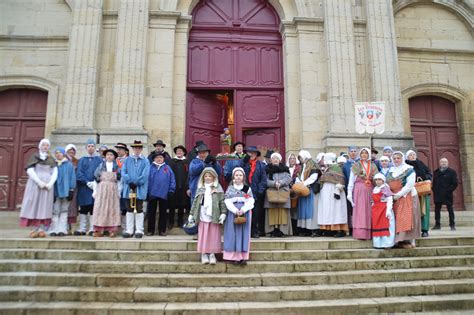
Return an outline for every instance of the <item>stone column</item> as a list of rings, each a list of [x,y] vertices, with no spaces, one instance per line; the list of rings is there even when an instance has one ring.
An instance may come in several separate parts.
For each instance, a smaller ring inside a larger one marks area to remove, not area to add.
[[[368,39],[369,65],[369,72],[371,77],[372,97],[372,101],[385,101],[386,105],[386,133],[391,134],[403,134],[403,115],[409,113],[403,113],[402,110],[400,85],[397,50],[396,43],[396,36],[394,26],[394,19],[392,5],[390,1],[371,0],[366,0],[367,34]]]
[[[94,121],[97,93],[98,64],[102,18],[102,0],[77,0],[73,2],[73,21],[69,41],[68,64],[67,63],[66,81],[64,85],[64,101],[58,110],[58,129],[53,132],[52,140],[58,143],[62,143],[74,141],[80,142],[96,133],[94,129]]]
[[[356,78],[356,66],[352,12],[352,2],[345,0],[326,0],[324,4],[325,15],[324,28],[327,59],[328,79],[328,134],[323,140],[323,145],[326,149],[341,148],[346,146],[354,142],[355,129],[354,122],[354,111],[353,107],[354,103],[357,99]]]
[[[179,12],[157,11],[152,11],[151,16],[149,33],[148,66],[146,81],[145,116],[144,123],[145,127],[149,132],[150,140],[155,141],[160,138],[167,143],[169,148],[177,143],[171,143],[172,139],[173,107],[173,91],[178,92],[174,89],[186,89],[184,77],[178,80],[180,87],[175,87],[175,67],[178,63],[182,65],[186,65],[186,59],[182,56],[187,54],[181,50],[175,55],[175,46],[177,22],[180,16]],[[187,39],[181,35],[180,41]],[[184,122],[182,119],[181,123],[184,128]],[[180,91],[178,94],[183,95]]]
[[[300,77],[299,73],[300,67],[300,57],[297,34],[295,25],[293,22],[285,21],[282,24],[281,29],[283,45],[284,89],[285,100],[284,98],[285,111],[286,151],[297,152],[301,149],[302,133],[300,103]]]
[[[118,14],[117,31],[117,35],[113,89],[113,98],[111,118],[111,128],[143,130],[143,117],[145,90],[145,79],[146,51],[148,24],[148,0],[121,0]]]

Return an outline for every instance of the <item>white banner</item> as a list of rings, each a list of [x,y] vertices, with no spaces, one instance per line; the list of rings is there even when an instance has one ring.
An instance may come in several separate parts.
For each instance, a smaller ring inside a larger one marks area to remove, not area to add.
[[[374,133],[381,134],[384,132],[385,124],[385,102],[355,102],[355,129],[359,134],[363,134],[365,132],[372,134]]]

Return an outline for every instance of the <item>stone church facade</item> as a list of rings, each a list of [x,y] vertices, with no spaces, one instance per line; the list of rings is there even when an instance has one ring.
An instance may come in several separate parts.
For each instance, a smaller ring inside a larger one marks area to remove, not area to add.
[[[253,141],[274,141],[286,152],[295,152],[303,148],[313,153],[345,150],[348,145],[369,146],[369,137],[355,133],[353,104],[357,101],[385,101],[387,110],[385,134],[373,136],[373,145],[379,149],[385,145],[406,150],[416,145],[422,158],[433,168],[441,156],[447,156],[458,171],[462,184],[457,196],[458,208],[473,209],[474,187],[474,32],[474,1],[423,0],[227,0],[163,0],[6,0],[0,2],[0,128],[0,153],[3,159],[0,169],[0,209],[12,208],[24,182],[22,162],[36,146],[35,140],[44,136],[50,137],[54,144],[83,143],[91,136],[106,144],[141,140],[150,146],[156,139],[163,139],[169,147],[185,143],[189,147],[199,135],[213,136],[219,131],[210,127],[200,133],[199,129],[213,113],[191,107],[205,99],[201,93],[231,93],[235,115],[231,121],[225,111],[226,122],[233,124],[234,139]],[[220,69],[240,56],[256,62],[255,80],[247,73],[238,72],[244,63],[225,71]],[[206,54],[202,42],[226,43]],[[278,118],[267,117],[264,111],[254,111],[260,101],[269,112],[278,112]],[[200,113],[205,116],[192,126],[192,118]],[[252,60],[252,45],[259,48],[257,57]]]

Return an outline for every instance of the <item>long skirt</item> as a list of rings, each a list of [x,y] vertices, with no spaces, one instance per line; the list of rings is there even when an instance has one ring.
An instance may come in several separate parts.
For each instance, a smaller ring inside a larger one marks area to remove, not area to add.
[[[101,176],[101,180],[97,188],[93,211],[92,223],[95,231],[116,231],[121,224],[120,203],[120,198],[115,172],[103,172]]]
[[[298,217],[297,226],[301,228],[312,230],[319,229],[319,226],[317,221],[318,215],[318,195],[316,195],[311,191],[309,196],[305,197],[300,197],[298,204]]]
[[[322,188],[318,196],[319,200],[318,201],[318,221],[321,230],[340,231],[350,231],[347,222],[347,199],[344,191],[340,192],[337,189],[335,184],[331,183],[324,183]],[[334,197],[335,193],[340,193],[340,200]]]
[[[53,205],[54,201],[54,189],[49,190],[45,188],[41,188],[30,178],[28,178],[24,194],[20,215],[20,226],[24,227],[33,226],[38,227],[41,225],[49,226],[52,218]],[[50,180],[54,169],[47,165],[36,164],[35,171],[40,180],[47,184]]]
[[[405,230],[400,232],[396,232],[395,242],[408,241],[412,241],[420,237],[421,233],[421,218],[420,214],[418,198],[408,198],[411,202],[412,211],[411,212],[411,230]],[[397,226],[399,219],[406,222],[406,218],[397,217],[397,213],[403,213],[400,208],[407,206],[411,206],[405,202],[407,199],[403,197],[394,202],[394,211],[396,222],[396,226]]]
[[[225,222],[224,229],[224,250],[223,259],[225,260],[234,261],[249,260],[250,246],[250,241],[251,221],[252,215],[250,210],[245,215],[247,221],[245,224],[237,225],[233,222],[235,217],[233,213],[229,211]]]
[[[394,246],[395,242],[395,218],[392,210],[392,215],[390,219],[389,220],[389,235],[387,236],[373,236],[373,247],[376,248],[390,248]]]
[[[430,195],[425,195],[427,196],[419,196],[419,201],[421,216],[421,230],[426,232],[429,231],[430,221]]]
[[[353,235],[353,239],[366,240],[371,240],[371,213],[372,209],[371,204],[371,197],[373,186],[371,185],[367,186],[364,180],[358,177],[357,178],[354,186],[353,197],[354,204],[352,217]]]
[[[73,194],[73,198],[70,203],[69,205],[68,214],[68,224],[75,224],[77,221],[78,212],[77,195],[77,189],[75,189]]]
[[[204,254],[217,253],[222,253],[221,232],[220,225],[215,223],[209,222],[200,221],[198,229],[198,237],[197,252]]]

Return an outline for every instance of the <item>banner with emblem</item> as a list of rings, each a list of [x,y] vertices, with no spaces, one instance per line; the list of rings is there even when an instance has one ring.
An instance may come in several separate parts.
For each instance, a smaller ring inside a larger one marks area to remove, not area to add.
[[[365,132],[372,134],[374,133],[381,134],[384,132],[385,126],[385,102],[355,102],[355,129],[359,134],[363,134]]]

